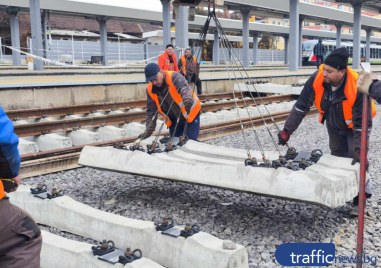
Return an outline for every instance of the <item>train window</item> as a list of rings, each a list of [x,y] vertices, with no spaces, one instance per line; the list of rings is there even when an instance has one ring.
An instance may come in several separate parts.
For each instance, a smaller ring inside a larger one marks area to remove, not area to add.
[[[360,51],[361,56],[359,57],[365,57],[364,48],[361,48],[361,53]]]

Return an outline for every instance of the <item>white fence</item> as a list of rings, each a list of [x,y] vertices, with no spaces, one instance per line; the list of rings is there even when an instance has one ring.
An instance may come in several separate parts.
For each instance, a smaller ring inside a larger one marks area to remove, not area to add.
[[[92,41],[55,40],[51,40],[49,48],[46,52],[47,58],[54,61],[74,63],[85,63],[91,60],[91,56],[101,56],[101,49],[100,42]],[[148,58],[148,62],[156,62],[158,56],[164,51],[165,47],[162,45],[140,44],[136,44],[116,42],[108,42],[107,47],[107,53],[110,64],[117,63],[123,63],[127,62],[136,63],[140,62],[145,63]],[[284,50],[272,50],[258,49],[257,54],[257,59],[258,63],[284,63]],[[229,54],[226,48],[220,48],[220,62],[223,64],[232,60],[232,58],[228,59]],[[237,56],[242,63],[243,60],[243,48],[234,48],[234,50],[230,55],[231,58]],[[11,61],[11,57],[0,52],[0,61]],[[250,65],[253,61],[253,49],[249,49]],[[182,53],[179,50],[175,52],[178,56]]]

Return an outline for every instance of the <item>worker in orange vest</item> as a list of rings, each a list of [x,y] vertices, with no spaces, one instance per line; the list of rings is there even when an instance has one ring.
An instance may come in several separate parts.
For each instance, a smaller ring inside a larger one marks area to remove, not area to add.
[[[20,157],[18,149],[18,138],[14,131],[13,125],[0,106],[0,216],[0,267],[13,268],[27,267],[30,268],[40,268],[40,254],[42,243],[42,239],[40,230],[38,226],[28,213],[17,207],[11,204],[9,199],[5,193],[16,191],[21,182],[19,174],[20,162]]]
[[[158,64],[162,70],[165,70],[174,71],[178,72],[179,70],[177,63],[177,58],[175,53],[174,52],[174,48],[172,44],[169,44],[166,46],[166,50],[159,56],[158,60]]]
[[[147,88],[146,131],[138,137],[142,139],[149,137],[154,131],[156,127],[156,120],[159,113],[169,129],[171,136],[178,137],[182,136],[186,126],[186,136],[190,139],[197,140],[200,127],[200,119],[201,103],[196,94],[190,87],[186,80],[180,73],[176,72],[161,70],[159,65],[150,62],[145,68],[145,76],[148,83]]]
[[[180,73],[184,75],[189,84],[193,83],[197,88],[197,94],[202,94],[201,82],[199,78],[199,65],[195,56],[192,55],[191,50],[190,48],[186,48],[183,55],[180,57],[178,65],[180,70]]]
[[[348,66],[348,62],[349,54],[346,48],[342,47],[334,50],[326,58],[323,64],[320,65],[319,70],[312,75],[305,84],[303,89],[299,97],[286,121],[283,130],[278,133],[279,144],[285,145],[294,131],[295,131],[312,105],[314,104],[320,113],[319,122],[324,124],[326,121],[329,139],[329,145],[332,155],[343,157],[353,158],[353,164],[360,161],[361,136],[363,96],[357,90],[358,73]],[[369,117],[369,128],[372,128],[372,118],[376,115],[376,110],[373,102],[369,106],[372,110]],[[357,214],[358,196],[353,199],[353,212]],[[369,183],[367,183],[366,194],[368,198],[372,195]]]

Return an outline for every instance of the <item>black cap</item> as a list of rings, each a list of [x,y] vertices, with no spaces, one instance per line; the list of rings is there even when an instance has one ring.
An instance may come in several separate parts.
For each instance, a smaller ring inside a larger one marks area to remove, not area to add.
[[[324,64],[328,65],[338,70],[346,69],[348,62],[349,54],[346,48],[345,47],[341,47],[334,50],[328,55],[324,61]]]
[[[166,50],[169,46],[170,47],[174,48],[175,47],[171,44],[167,44],[166,46]]]
[[[146,82],[149,82],[156,78],[157,75],[160,71],[161,70],[158,64],[154,63],[149,63],[145,68],[144,70],[146,79]]]

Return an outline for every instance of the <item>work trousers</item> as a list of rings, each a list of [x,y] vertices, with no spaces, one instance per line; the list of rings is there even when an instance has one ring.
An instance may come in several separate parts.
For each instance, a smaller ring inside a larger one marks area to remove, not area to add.
[[[318,70],[320,66],[323,62],[323,56],[316,56],[316,64]]]
[[[192,86],[192,90],[194,87],[191,83],[192,83],[196,86],[197,90],[197,94],[199,95],[202,94],[202,83],[200,79],[195,75],[197,74],[187,74],[185,77],[189,85],[190,84]]]
[[[0,199],[0,268],[40,268],[40,254],[42,243],[42,238],[40,229],[31,216],[21,209],[11,204],[8,199]]]
[[[345,131],[339,132],[338,131],[333,129],[327,124],[327,128],[329,137],[329,146],[331,151],[331,155],[337,156],[340,157],[352,158],[353,159],[355,155],[354,148],[354,137],[353,130],[349,129]],[[369,178],[366,183],[365,191],[367,198],[370,198],[372,194],[371,184]]]
[[[194,120],[190,123],[187,124],[186,128],[186,135],[189,139],[193,140],[197,140],[199,134],[200,126],[200,115],[197,115]],[[171,127],[170,128],[170,135],[175,137],[179,137],[183,135],[185,127],[185,122],[182,117],[176,127],[176,123],[172,121],[173,122]],[[172,134],[176,131],[175,135]]]

